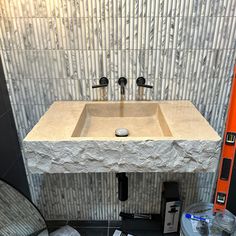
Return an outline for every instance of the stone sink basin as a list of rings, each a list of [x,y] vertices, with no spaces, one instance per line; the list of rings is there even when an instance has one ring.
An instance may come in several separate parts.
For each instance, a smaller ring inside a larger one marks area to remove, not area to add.
[[[143,139],[143,137],[159,137],[172,136],[171,133],[159,104],[155,103],[121,102],[116,102],[114,103],[91,103],[85,104],[74,131],[71,137],[86,137],[95,138],[104,137],[111,138],[115,137],[115,130],[118,128],[124,128],[128,129],[129,133],[129,139],[135,137]]]
[[[220,151],[220,137],[193,105],[190,101],[153,101],[143,102],[139,101],[125,102],[96,102],[62,101],[54,103],[26,137],[23,143],[25,151],[25,159],[28,164],[28,168],[31,173],[69,173],[92,172],[213,172],[216,170]],[[115,137],[115,131],[118,128],[125,128],[129,130],[129,137]]]

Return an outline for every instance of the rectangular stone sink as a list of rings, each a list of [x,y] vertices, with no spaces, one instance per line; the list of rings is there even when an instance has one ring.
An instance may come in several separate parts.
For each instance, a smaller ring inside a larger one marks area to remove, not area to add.
[[[24,140],[25,157],[28,164],[28,168],[31,173],[68,173],[91,172],[215,172],[220,152],[220,137],[193,105],[190,101],[157,101],[143,102],[139,101],[115,102],[97,102],[61,101],[53,104]],[[129,130],[129,137],[115,137],[115,131],[118,128],[125,128]]]
[[[128,129],[129,133],[129,138],[136,137],[155,137],[172,136],[168,126],[158,103],[127,103],[118,103],[110,103],[86,104],[84,107],[75,129],[72,135],[74,137],[105,137],[109,138],[111,137],[115,137],[115,130],[118,128],[124,128]]]

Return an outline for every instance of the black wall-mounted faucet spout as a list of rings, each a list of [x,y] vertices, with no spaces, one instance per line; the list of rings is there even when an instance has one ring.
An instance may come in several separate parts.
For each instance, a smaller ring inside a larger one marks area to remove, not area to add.
[[[118,83],[121,87],[121,95],[124,96],[125,94],[125,87],[127,83],[127,79],[124,77],[120,77],[118,81]]]

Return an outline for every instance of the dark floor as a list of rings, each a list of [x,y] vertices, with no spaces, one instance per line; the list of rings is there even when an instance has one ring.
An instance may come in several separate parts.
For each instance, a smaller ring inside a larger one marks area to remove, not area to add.
[[[51,232],[59,228],[64,225],[69,225],[76,229],[82,236],[112,236],[115,230],[117,229],[135,236],[159,236],[164,235],[161,233],[160,220],[159,215],[152,220],[143,220],[137,219],[133,220],[113,221],[68,221],[70,222],[62,221],[48,221],[47,224],[50,233]],[[176,236],[180,234],[168,234],[168,236]]]

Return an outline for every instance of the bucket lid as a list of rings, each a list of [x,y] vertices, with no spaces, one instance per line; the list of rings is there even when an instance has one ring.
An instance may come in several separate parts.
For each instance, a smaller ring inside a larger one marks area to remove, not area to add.
[[[213,218],[214,220],[213,209],[213,204],[211,203],[196,203],[186,208],[182,215],[181,220],[181,229],[184,235],[187,236],[200,236],[204,234],[205,231],[206,235],[213,236],[221,236],[222,234],[222,230],[221,230],[213,224],[212,225]],[[206,218],[210,220],[210,223],[207,223],[186,218],[184,214],[189,213],[195,216]]]

